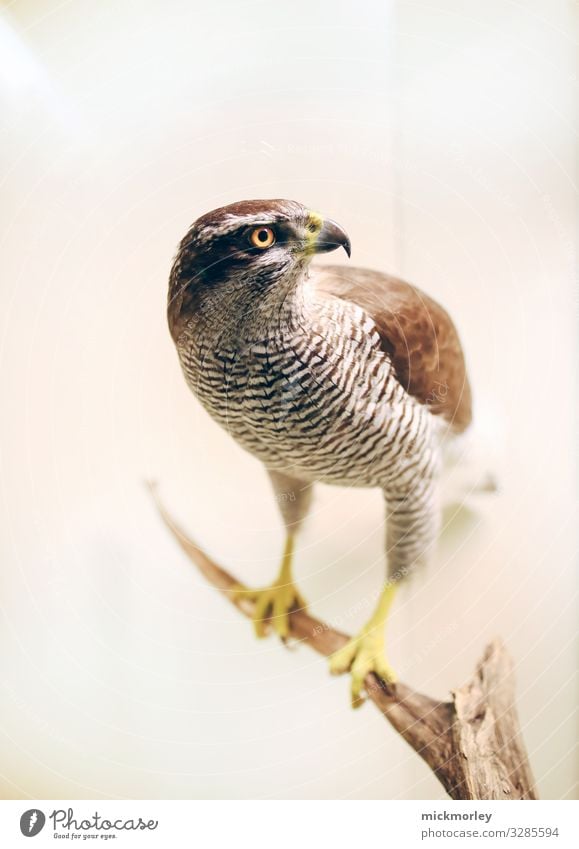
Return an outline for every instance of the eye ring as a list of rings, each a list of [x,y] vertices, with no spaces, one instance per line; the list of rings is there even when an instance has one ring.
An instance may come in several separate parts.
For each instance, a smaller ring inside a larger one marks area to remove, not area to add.
[[[255,247],[262,250],[270,247],[275,243],[276,239],[274,232],[270,227],[260,226],[253,230],[250,235],[250,243]]]

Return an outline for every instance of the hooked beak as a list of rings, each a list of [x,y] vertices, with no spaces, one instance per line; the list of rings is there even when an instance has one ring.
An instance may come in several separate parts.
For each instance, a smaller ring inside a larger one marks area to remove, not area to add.
[[[347,235],[340,225],[330,219],[322,219],[321,227],[315,235],[311,249],[313,253],[323,253],[332,251],[340,247],[343,247],[348,256],[351,257],[351,244]]]

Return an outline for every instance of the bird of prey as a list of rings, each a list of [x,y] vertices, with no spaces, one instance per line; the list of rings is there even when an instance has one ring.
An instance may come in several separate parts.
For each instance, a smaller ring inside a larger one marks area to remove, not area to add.
[[[466,429],[471,421],[471,396],[461,343],[449,315],[439,304],[412,285],[377,271],[332,265],[310,265],[312,257],[343,247],[350,257],[351,245],[345,231],[336,223],[294,201],[279,199],[245,200],[213,210],[196,219],[181,242],[169,277],[168,322],[187,384],[213,418],[246,449],[263,462],[271,480],[287,533],[279,574],[269,586],[257,590],[239,585],[235,591],[255,602],[254,624],[258,637],[266,634],[269,624],[284,640],[289,631],[288,614],[307,605],[292,578],[293,543],[309,509],[314,482],[381,489],[385,499],[387,576],[375,611],[363,629],[330,659],[331,672],[351,672],[352,705],[362,704],[365,675],[372,671],[388,685],[396,679],[385,653],[385,621],[399,583],[432,553],[441,519],[438,495],[444,441]]]

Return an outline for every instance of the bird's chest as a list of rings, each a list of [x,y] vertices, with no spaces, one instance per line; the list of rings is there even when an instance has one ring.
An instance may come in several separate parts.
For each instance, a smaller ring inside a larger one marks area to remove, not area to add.
[[[282,328],[247,335],[242,344],[237,341],[198,345],[192,356],[181,360],[189,384],[213,418],[246,448],[273,468],[313,469],[316,475],[330,479],[336,472],[336,458],[351,448],[361,430],[378,429],[382,426],[378,413],[389,379],[383,356],[376,351],[376,342],[370,328],[364,326],[364,316],[347,316],[339,307],[332,312],[326,311],[305,325]]]
[[[332,379],[340,381],[332,357],[324,357],[321,340],[314,338],[304,339],[301,334],[284,334],[250,337],[241,345],[226,345],[202,352],[195,370],[193,389],[212,416],[236,438],[245,442],[249,440],[274,448],[281,444],[302,443],[307,439],[308,423],[313,427],[322,411],[323,402],[335,388]],[[321,365],[334,367],[325,369]]]

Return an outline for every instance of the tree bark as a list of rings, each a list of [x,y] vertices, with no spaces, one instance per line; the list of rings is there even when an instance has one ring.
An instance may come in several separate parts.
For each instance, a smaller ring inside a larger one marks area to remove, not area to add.
[[[537,799],[533,777],[520,731],[516,709],[512,662],[500,639],[495,639],[487,647],[470,680],[452,693],[449,701],[438,701],[414,691],[402,682],[387,687],[371,672],[364,681],[367,695],[391,725],[430,767],[452,799],[465,800]],[[254,602],[237,598],[231,591],[239,582],[216,563],[177,526],[160,502],[154,485],[150,485],[159,513],[180,547],[210,583],[244,614],[251,617]],[[290,615],[290,635],[326,657],[347,643],[349,637],[301,610]]]

